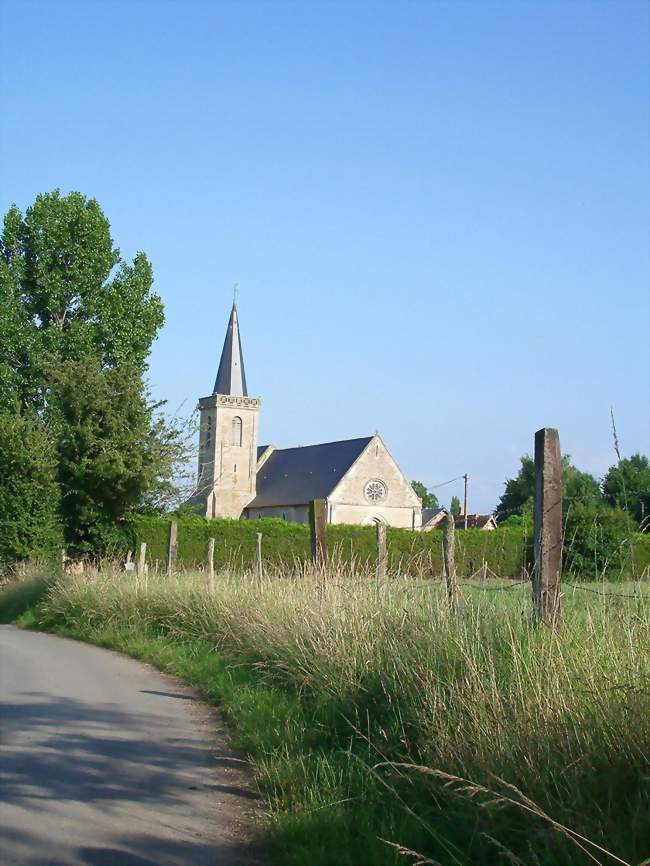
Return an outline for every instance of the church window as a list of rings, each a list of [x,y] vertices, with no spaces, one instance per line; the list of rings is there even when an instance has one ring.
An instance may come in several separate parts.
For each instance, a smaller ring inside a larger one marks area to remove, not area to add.
[[[212,417],[208,415],[206,424],[205,447],[210,448],[211,443],[212,421]]]
[[[367,482],[364,489],[364,494],[367,500],[374,503],[384,500],[387,494],[387,488],[383,481],[378,479],[374,479]]]
[[[231,445],[237,446],[241,446],[242,442],[242,421],[241,417],[237,416],[232,419],[231,434]]]

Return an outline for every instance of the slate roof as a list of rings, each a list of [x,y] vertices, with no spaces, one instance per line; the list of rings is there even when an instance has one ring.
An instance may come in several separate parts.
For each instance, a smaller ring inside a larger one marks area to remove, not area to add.
[[[246,508],[254,508],[308,504],[311,500],[327,497],[374,437],[364,437],[301,447],[274,450],[263,465],[257,476],[257,495],[249,504]],[[264,449],[258,448],[258,459]]]
[[[449,512],[444,508],[422,508],[422,526],[424,527],[437,517],[439,520],[441,515],[445,515]]]
[[[236,305],[233,303],[216,379],[212,393],[239,396],[247,396],[247,389]]]

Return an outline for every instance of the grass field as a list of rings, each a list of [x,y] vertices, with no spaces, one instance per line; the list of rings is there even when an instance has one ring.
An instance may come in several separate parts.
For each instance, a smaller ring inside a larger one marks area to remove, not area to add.
[[[64,577],[46,587],[37,581],[10,588],[0,599],[0,615],[123,650],[177,673],[199,687],[222,710],[231,727],[234,743],[248,754],[268,806],[268,821],[263,828],[272,861],[283,866],[353,866],[395,864],[575,866],[586,863],[638,865],[650,856],[650,590],[649,584],[566,585],[559,633],[530,625],[530,587],[499,582],[464,584],[461,610],[450,612],[441,584],[396,580],[381,584],[348,576],[255,579],[245,576],[219,575],[210,593],[201,574],[138,581],[131,575],[108,573],[93,577]]]

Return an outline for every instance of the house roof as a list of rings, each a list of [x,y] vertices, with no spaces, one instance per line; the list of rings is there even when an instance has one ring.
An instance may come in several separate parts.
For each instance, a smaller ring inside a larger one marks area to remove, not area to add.
[[[212,393],[239,396],[247,396],[247,389],[236,305],[233,303],[216,379]]]
[[[326,498],[368,445],[373,436],[300,447],[274,450],[257,473],[257,495],[246,507],[251,508],[308,504],[312,499]],[[264,448],[258,448],[258,460],[263,452]]]
[[[492,521],[496,526],[494,515],[469,514],[467,516],[467,527],[482,529]],[[455,518],[455,528],[463,529],[465,525],[465,519],[463,515],[460,515]]]
[[[439,508],[435,509],[431,508],[422,508],[422,526],[424,527],[432,522],[437,523],[442,517],[448,513],[448,510],[444,508]]]

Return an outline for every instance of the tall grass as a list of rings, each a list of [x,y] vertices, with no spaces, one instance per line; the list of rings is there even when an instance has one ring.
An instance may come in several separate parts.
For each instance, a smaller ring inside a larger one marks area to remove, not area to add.
[[[650,597],[647,584],[571,587],[564,599],[564,621],[558,633],[531,626],[529,587],[496,582],[464,587],[461,610],[450,611],[440,584],[393,580],[384,584],[340,574],[255,578],[222,573],[209,593],[203,576],[151,577],[144,581],[116,573],[59,579],[40,604],[36,617],[41,624],[173,663],[164,647],[175,647],[177,670],[192,669],[194,680],[222,704],[244,748],[251,754],[261,788],[270,803],[272,849],[282,864],[480,864],[640,864],[650,853]]]

